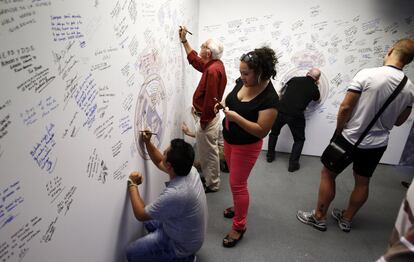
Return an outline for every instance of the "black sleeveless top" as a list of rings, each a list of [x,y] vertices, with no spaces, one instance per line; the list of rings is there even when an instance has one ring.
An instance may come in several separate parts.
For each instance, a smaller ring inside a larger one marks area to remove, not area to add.
[[[226,98],[225,102],[227,107],[231,110],[236,111],[240,115],[246,119],[253,122],[257,122],[260,111],[271,108],[277,109],[279,100],[278,96],[271,81],[261,93],[251,100],[247,102],[243,102],[238,99],[237,94],[244,84],[239,77],[236,81],[236,85]],[[261,139],[247,132],[234,122],[228,121],[228,131],[226,128],[226,118],[223,119],[223,137],[227,143],[239,145],[255,143]]]

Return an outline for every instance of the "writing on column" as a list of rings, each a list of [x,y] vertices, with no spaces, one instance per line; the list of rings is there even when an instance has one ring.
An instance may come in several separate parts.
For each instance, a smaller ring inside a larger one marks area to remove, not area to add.
[[[77,39],[85,37],[84,36],[81,31],[81,26],[83,23],[83,18],[79,15],[72,15],[68,14],[70,15],[66,15],[60,16],[62,15],[51,16],[51,27],[53,40],[57,42]],[[80,46],[83,47],[83,45]]]
[[[83,124],[84,127],[90,128],[95,120],[97,106],[96,99],[98,92],[94,78],[92,78],[92,74],[89,73],[80,85],[78,89],[74,92],[73,97],[76,103],[79,107],[84,113],[86,117],[86,119]]]
[[[40,100],[37,104],[26,109],[22,112],[21,111],[20,116],[24,124],[28,126],[34,123],[39,119],[43,118],[56,109],[59,105],[55,98],[54,98],[50,96],[46,98],[41,100]]]
[[[3,188],[0,188],[0,230],[7,226],[9,224],[18,216],[19,212],[19,208],[24,201],[21,190],[20,181],[17,181]]]
[[[40,142],[36,143],[36,144],[30,152],[30,154],[38,166],[43,170],[49,173],[52,173],[56,165],[57,159],[53,157],[53,150],[56,144],[54,137],[55,133],[54,127],[56,126],[52,123],[46,126],[46,134],[42,137]]]

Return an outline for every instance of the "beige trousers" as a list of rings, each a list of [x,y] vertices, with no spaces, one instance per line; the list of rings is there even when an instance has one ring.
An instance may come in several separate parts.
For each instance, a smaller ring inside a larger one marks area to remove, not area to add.
[[[219,156],[218,139],[219,126],[219,122],[220,117],[217,115],[207,126],[203,131],[200,125],[200,118],[194,114],[196,125],[196,141],[198,149],[200,164],[201,164],[202,174],[206,181],[206,186],[213,190],[218,190],[220,186]]]

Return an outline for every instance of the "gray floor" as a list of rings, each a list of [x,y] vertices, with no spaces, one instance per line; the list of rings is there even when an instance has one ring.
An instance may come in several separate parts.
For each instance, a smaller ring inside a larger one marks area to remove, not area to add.
[[[405,168],[386,165],[379,165],[371,182],[369,199],[354,219],[352,231],[348,234],[341,231],[330,216],[327,221],[328,229],[325,233],[300,223],[295,216],[298,209],[309,210],[315,208],[321,165],[318,157],[302,156],[301,161],[301,169],[293,173],[287,172],[288,154],[278,154],[275,162],[267,163],[265,159],[265,152],[262,152],[249,178],[250,205],[248,219],[247,232],[235,248],[227,249],[222,247],[222,239],[231,228],[231,219],[224,218],[222,214],[223,209],[231,205],[231,195],[228,183],[228,173],[222,173],[222,188],[218,193],[206,194],[209,208],[209,220],[206,240],[202,248],[197,254],[197,262],[239,261],[374,261],[383,253],[402,199],[406,191],[399,183],[403,180],[410,180],[414,172],[414,168]],[[347,202],[347,198],[353,187],[352,169],[348,168],[337,179],[337,195],[330,208],[335,207],[343,208]]]

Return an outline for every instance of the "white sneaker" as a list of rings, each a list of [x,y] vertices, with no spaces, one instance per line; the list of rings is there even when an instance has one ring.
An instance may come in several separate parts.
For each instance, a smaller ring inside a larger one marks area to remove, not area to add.
[[[345,232],[349,232],[351,231],[351,227],[352,221],[347,220],[342,217],[343,213],[343,210],[337,209],[339,208],[334,208],[331,214],[334,219],[338,222],[338,226],[341,230]]]
[[[317,229],[321,231],[327,231],[326,220],[317,220],[315,217],[315,210],[314,210],[307,212],[299,210],[296,216],[298,220],[305,224],[312,226]]]

